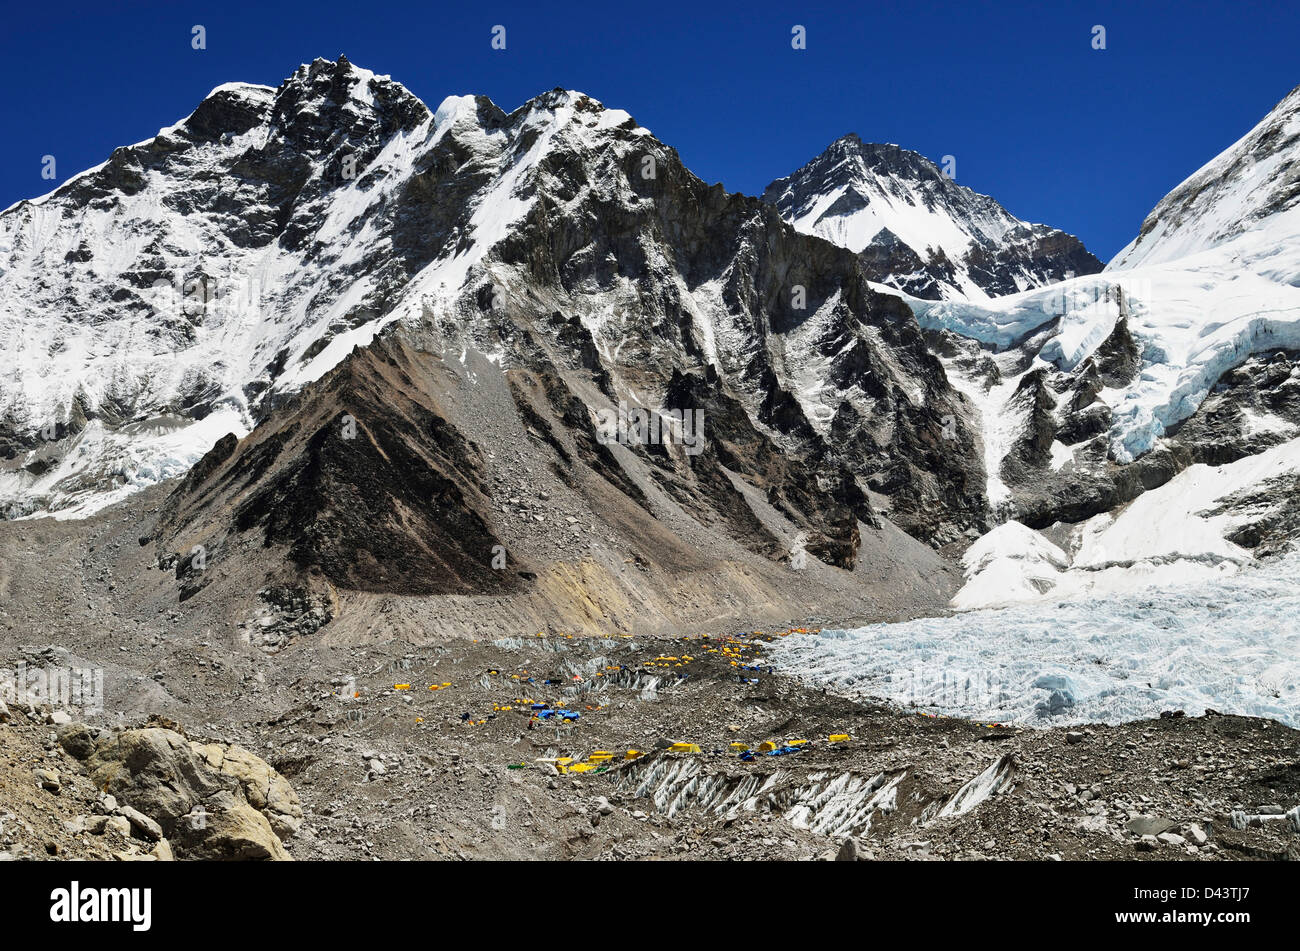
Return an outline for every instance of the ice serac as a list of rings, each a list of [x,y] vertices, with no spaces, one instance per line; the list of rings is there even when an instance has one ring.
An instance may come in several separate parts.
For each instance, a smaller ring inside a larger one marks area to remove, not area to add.
[[[860,255],[868,277],[921,299],[982,300],[1039,287],[1072,275],[1098,272],[1102,266],[1077,238],[1044,225],[1029,224],[1014,217],[996,201],[960,185],[923,155],[889,144],[864,143],[856,134],[843,136],[800,170],[769,185],[763,197],[800,231],[821,236]]]
[[[1051,287],[983,302],[908,300],[942,356],[951,380],[970,397],[979,416],[991,502],[1000,516],[1049,533],[1071,556],[1067,571],[1045,570],[1030,545],[973,573],[956,602],[968,606],[1006,600],[1011,590],[1055,598],[1124,586],[1123,574],[1143,580],[1188,581],[1247,565],[1259,554],[1284,552],[1300,534],[1293,500],[1300,419],[1300,94],[1293,90],[1248,134],[1168,194],[1147,217],[1137,238],[1099,274],[1075,278]],[[998,536],[1014,549],[1023,533]]]

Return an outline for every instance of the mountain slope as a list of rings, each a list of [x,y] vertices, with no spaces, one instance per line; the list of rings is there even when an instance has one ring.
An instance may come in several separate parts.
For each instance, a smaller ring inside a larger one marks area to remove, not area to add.
[[[1282,237],[1280,218],[1300,204],[1300,165],[1295,161],[1300,148],[1300,87],[1295,88],[1248,133],[1193,174],[1161,200],[1144,221],[1136,238],[1116,255],[1106,268],[1112,271],[1165,263],[1221,246],[1252,231],[1266,230],[1275,238]]]
[[[1293,501],[1300,452],[1300,223],[1295,171],[1300,157],[1300,89],[1284,98],[1254,130],[1172,191],[1148,216],[1138,237],[1102,273],[984,303],[908,301],[944,356],[949,377],[979,406],[990,500],[999,514],[1045,530],[1067,549],[1077,572],[1038,586],[1050,591],[1126,582],[1118,575],[1186,580],[1203,568],[1232,571],[1255,556],[1287,549],[1300,530]],[[1007,533],[998,547],[1019,566],[999,565],[998,571],[1050,577],[1058,573]],[[1007,586],[987,576],[985,589],[965,594],[968,605],[1001,597]]]
[[[353,345],[370,339],[419,261],[396,241],[402,222],[391,219],[386,200],[407,174],[412,144],[428,136],[429,111],[400,86],[343,62],[304,67],[277,90],[241,84],[218,86],[193,114],[147,142],[116,150],[108,162],[69,181],[49,196],[16,205],[0,216],[0,346],[7,358],[0,376],[0,448],[12,462],[0,483],[0,494],[13,515],[45,507],[84,513],[136,488],[181,473],[225,431],[247,432],[280,391],[319,376]],[[342,176],[343,162],[354,158],[369,177],[351,182]]]
[[[802,232],[819,235],[860,255],[869,277],[919,298],[981,300],[1035,288],[1075,275],[1101,271],[1101,263],[1074,237],[1046,226],[1028,224],[1013,217],[996,201],[959,185],[924,156],[894,145],[868,144],[852,133],[831,144],[826,151],[788,177],[770,183],[763,197]]]
[[[905,306],[871,292],[856,258],[797,234],[759,201],[707,187],[682,167],[676,155],[627,116],[579,93],[554,90],[507,114],[482,97],[450,97],[432,113],[399,85],[340,60],[304,66],[279,88],[221,86],[187,119],[36,202],[19,203],[0,218],[6,304],[0,314],[0,344],[12,358],[0,383],[7,461],[0,492],[12,515],[40,510],[79,515],[153,482],[180,474],[227,430],[240,437],[287,398],[392,324],[427,330],[437,351],[475,347],[501,369],[529,364],[542,337],[562,344],[550,362],[567,367],[574,343],[610,402],[657,409],[675,373],[712,374],[782,451],[798,453],[830,484],[850,478],[863,513],[868,491],[887,497],[901,524],[925,539],[950,540],[980,519],[978,460],[939,444],[955,398]]]
[[[409,601],[413,637],[498,613],[518,623],[654,628],[693,617],[798,617],[819,608],[860,615],[930,606],[951,575],[934,551],[984,528],[983,474],[972,436],[956,419],[962,405],[905,304],[873,290],[857,255],[789,227],[769,204],[704,184],[632,117],[574,91],[551,90],[508,114],[483,97],[451,97],[430,111],[397,84],[340,60],[303,66],[279,88],[220,86],[189,118],[41,199],[4,212],[3,300],[5,439],[0,488],[11,515],[87,516],[166,479],[167,498],[137,529],[187,609],[238,617],[263,649],[277,650],[320,629],[369,637],[388,598]],[[175,275],[197,276],[167,300]]]

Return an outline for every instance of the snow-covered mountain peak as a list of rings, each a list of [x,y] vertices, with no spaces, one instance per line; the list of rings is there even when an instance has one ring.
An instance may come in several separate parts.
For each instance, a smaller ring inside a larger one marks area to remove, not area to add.
[[[649,131],[638,125],[629,113],[623,110],[608,108],[600,101],[580,91],[557,87],[528,101],[508,116],[508,122],[517,122],[523,117],[527,117],[526,122],[531,125],[540,124],[558,127],[571,125],[576,129],[595,130],[599,131],[617,129],[639,135],[648,135]]]
[[[1300,89],[1294,91],[1240,140],[1170,192],[1149,215],[1140,235],[1102,272],[990,301],[909,301],[923,328],[954,332],[986,346],[951,345],[944,364],[952,379],[975,403],[982,421],[989,499],[1000,513],[1039,529],[1058,522],[1054,543],[1073,525],[1072,569],[1062,572],[1042,561],[1020,527],[998,532],[1012,556],[976,568],[957,603],[967,606],[1007,597],[1021,581],[1056,598],[1077,583],[1085,589],[1108,573],[1125,582],[1167,575],[1182,582],[1248,563],[1254,550],[1273,553],[1295,529],[1291,515],[1300,463],[1300,155]]]
[[[958,188],[932,162],[919,154],[893,145],[864,143],[858,135],[851,133],[833,142],[824,152],[790,176],[770,183],[763,196],[802,232],[818,234],[859,253],[886,227],[920,252],[932,248],[955,252],[967,248],[972,235],[934,216],[926,211],[952,202]],[[1012,219],[1006,215],[1007,222],[990,222],[1001,234]]]
[[[7,357],[0,371],[0,459],[0,501],[13,515],[46,506],[74,511],[92,497],[96,508],[134,487],[178,474],[225,432],[245,433],[276,397],[325,372],[356,344],[374,334],[395,290],[429,257],[415,221],[391,222],[384,202],[414,176],[417,150],[428,145],[431,114],[421,101],[397,83],[341,59],[304,64],[277,88],[230,82],[214,88],[189,115],[144,142],[116,149],[106,162],[72,178],[46,196],[18,203],[0,215],[0,349]]]
[[[361,139],[390,136],[398,131],[408,131],[429,117],[429,110],[419,98],[388,76],[354,66],[343,55],[336,61],[318,59],[302,66],[277,89],[273,113],[273,126],[287,135],[297,137],[306,151],[327,150],[344,138]]]
[[[43,195],[0,214],[0,507],[9,516],[45,511],[84,515],[144,485],[182,473],[226,431],[242,435],[271,410],[394,322],[418,323],[433,314],[458,323],[464,287],[495,267],[495,246],[519,231],[545,194],[548,207],[594,195],[631,207],[640,199],[628,186],[638,153],[667,151],[628,115],[574,90],[547,91],[508,114],[484,96],[448,96],[433,113],[401,84],[339,58],[305,63],[276,88],[232,82],[217,86],[184,118]]]
[[[1057,282],[1070,273],[1093,273],[1102,266],[1074,237],[1041,225],[1030,225],[1014,217],[995,200],[958,184],[945,170],[921,154],[892,144],[868,143],[852,132],[836,140],[822,153],[790,176],[771,183],[762,196],[800,231],[821,236],[862,256],[872,278],[921,298],[981,300]]]
[[[1300,206],[1300,86],[1296,87],[1246,135],[1210,161],[1165,196],[1144,220],[1138,236],[1107,265],[1108,271],[1165,263],[1223,245],[1249,232],[1264,231],[1270,244],[1300,236],[1300,215],[1294,214]]]
[[[823,155],[829,160],[822,164],[829,180],[839,177],[848,187],[865,182],[868,186],[881,178],[933,183],[932,187],[940,190],[958,187],[935,163],[920,153],[889,143],[864,142],[857,133],[850,133],[833,142]]]

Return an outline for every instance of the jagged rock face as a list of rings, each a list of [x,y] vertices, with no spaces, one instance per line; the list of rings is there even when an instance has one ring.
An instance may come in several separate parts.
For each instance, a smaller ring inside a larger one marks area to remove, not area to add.
[[[1170,432],[1153,451],[1128,464],[1117,464],[1107,450],[1112,411],[1098,396],[1104,387],[1123,386],[1136,374],[1136,345],[1122,319],[1104,343],[1081,366],[1067,373],[1040,367],[1020,379],[1014,403],[1020,412],[1020,433],[1002,463],[1001,474],[1015,495],[1014,518],[1039,529],[1057,522],[1077,522],[1127,503],[1145,491],[1162,486],[1182,470],[1197,463],[1218,467],[1278,446],[1300,435],[1300,353],[1291,350],[1257,355],[1225,374],[1193,415]],[[1283,483],[1277,484],[1271,504],[1263,505],[1266,489],[1243,493],[1238,507],[1254,505],[1259,518],[1237,532],[1253,548],[1270,538],[1276,544],[1281,526],[1295,526]],[[1053,444],[1069,455],[1065,461],[1053,454]],[[1225,502],[1224,511],[1235,510],[1233,502]]]
[[[754,547],[760,554],[780,554],[774,540],[743,502],[739,492],[729,486],[725,472],[736,473],[765,494],[766,500],[804,531],[803,549],[829,564],[851,569],[856,561],[859,542],[858,519],[870,524],[877,522],[866,495],[858,488],[851,472],[842,469],[839,480],[823,480],[803,461],[786,455],[757,427],[737,400],[726,395],[716,374],[700,377],[693,374],[674,373],[664,400],[666,410],[701,410],[709,422],[710,440],[701,454],[687,457],[691,480],[720,487],[726,504],[716,506],[724,517],[742,522],[733,528],[751,529],[759,536]]]
[[[606,143],[571,133],[572,123],[551,139],[549,153],[539,164],[537,202],[519,229],[495,249],[500,264],[482,295],[505,294],[503,314],[527,320],[557,342],[547,310],[573,314],[591,337],[578,362],[559,356],[559,362],[590,369],[598,387],[633,402],[633,390],[658,409],[674,374],[710,375],[784,451],[797,453],[826,484],[840,484],[842,468],[892,497],[897,520],[920,538],[948,540],[980,519],[978,464],[970,455],[939,450],[944,418],[954,418],[955,398],[906,307],[869,289],[853,256],[784,227],[772,210],[752,199],[707,186],[682,167],[675,154],[632,125],[605,129]],[[648,158],[654,162],[654,177],[640,174]],[[544,100],[536,108],[558,108]]]
[[[868,144],[851,134],[836,141],[825,152],[788,177],[772,182],[762,196],[801,231],[818,235],[859,254],[867,277],[923,299],[996,297],[1041,286],[1075,275],[1099,272],[1103,266],[1076,238],[1053,228],[1019,221],[994,200],[959,185],[923,155],[892,145]]]
[[[365,557],[409,537],[415,518],[434,540],[455,534],[476,550],[493,545],[476,460],[474,426],[441,413],[427,380],[393,399],[399,419],[367,418],[362,439],[340,442],[334,413],[350,402],[378,413],[384,402],[373,388],[388,370],[360,361],[307,398],[297,396],[380,333],[399,332],[418,356],[402,372],[417,380],[427,361],[473,351],[511,379],[518,426],[547,430],[560,467],[575,459],[644,510],[625,465],[635,456],[708,518],[721,518],[773,558],[788,556],[738,509],[732,475],[747,479],[808,533],[809,551],[845,567],[854,564],[858,519],[871,520],[873,495],[907,531],[939,546],[983,523],[980,463],[955,395],[905,304],[872,291],[858,255],[793,230],[764,202],[705,185],[633,118],[579,94],[556,89],[507,114],[484,98],[451,97],[432,113],[400,86],[341,60],[304,66],[280,87],[222,86],[187,119],[38,202],[22,203],[0,218],[1,283],[34,291],[0,313],[0,340],[18,368],[0,382],[11,459],[0,481],[12,515],[52,507],[86,512],[145,483],[182,473],[216,445],[179,491],[168,526],[181,570],[190,519],[208,526],[218,510],[337,584],[386,590],[489,590],[503,582],[497,574],[469,577],[415,545],[408,564],[373,565]],[[623,403],[648,410],[704,409],[706,450],[698,456],[656,446],[604,447],[590,433],[594,415]],[[168,310],[155,299],[153,283],[181,270],[198,288],[259,287],[248,302],[200,295],[199,306]],[[673,380],[710,380],[701,407],[671,406]],[[403,478],[372,485],[376,455],[411,453]],[[710,407],[736,436],[730,457],[708,438]],[[62,345],[68,352],[57,379],[32,369]],[[112,252],[75,219],[89,207]],[[85,250],[54,267],[49,256],[85,241]],[[46,418],[63,425],[52,441],[40,438]],[[18,340],[22,321],[36,328]]]
[[[1300,346],[1300,206],[1295,168],[1300,142],[1300,90],[1294,90],[1247,135],[1168,194],[1148,216],[1140,235],[1100,273],[990,301],[907,299],[955,386],[971,399],[972,429],[978,428],[995,520],[1016,519],[1034,528],[1081,523],[1070,544],[1101,536],[1107,525],[1125,521],[1103,558],[1085,544],[1090,571],[1102,562],[1166,558],[1243,563],[1251,556],[1241,548],[1277,553],[1296,524],[1290,496],[1296,429],[1294,354]],[[1125,505],[1180,476],[1181,487],[1131,509],[1176,523],[1168,532],[1153,524],[1147,538],[1168,538],[1167,549],[1141,544]],[[1170,497],[1220,491],[1195,511],[1182,512]]]

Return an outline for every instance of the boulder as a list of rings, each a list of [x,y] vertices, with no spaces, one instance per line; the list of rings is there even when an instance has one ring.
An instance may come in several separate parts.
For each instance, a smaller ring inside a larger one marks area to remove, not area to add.
[[[85,760],[94,752],[96,740],[97,731],[83,723],[71,723],[60,728],[57,732],[58,741],[64,750],[70,755],[79,760]]]
[[[166,830],[189,812],[193,805],[235,785],[234,781],[213,772],[192,752],[188,741],[174,732],[163,728],[135,729],[100,738],[86,764],[97,787],[154,819]]]
[[[278,837],[283,841],[293,836],[301,825],[303,816],[300,800],[290,783],[265,761],[243,748],[236,745],[225,747],[219,744],[195,745],[196,750],[213,769],[238,781],[249,804],[263,813]]]
[[[1176,822],[1163,818],[1143,815],[1133,818],[1126,823],[1125,828],[1130,832],[1141,837],[1155,837],[1177,826]]]
[[[57,771],[44,768],[38,768],[33,771],[33,774],[42,789],[57,794],[61,791],[61,784],[60,777]]]
[[[172,729],[154,726],[98,736],[90,753],[81,757],[96,786],[117,800],[119,815],[107,820],[107,828],[134,827],[142,838],[155,842],[167,839],[168,851],[183,859],[291,859],[280,842],[295,831],[303,818],[299,798],[285,778],[258,757],[239,747],[193,743]],[[61,740],[65,749],[84,752],[85,736],[73,725],[67,728]]]

